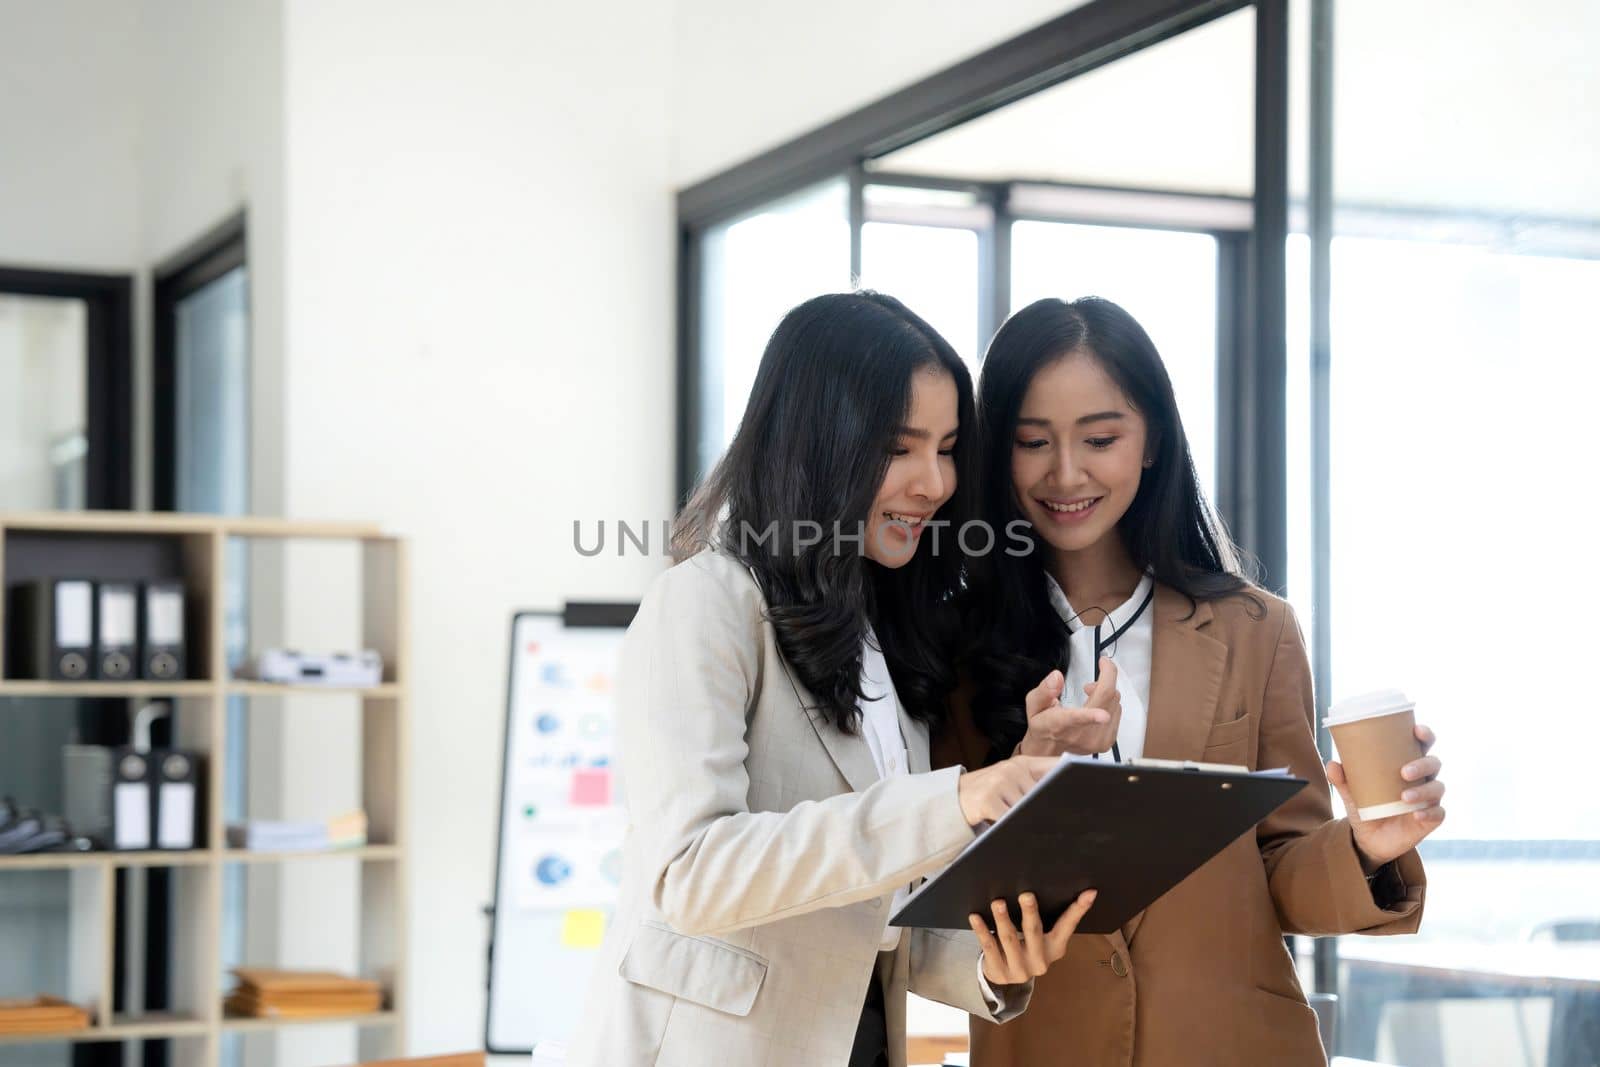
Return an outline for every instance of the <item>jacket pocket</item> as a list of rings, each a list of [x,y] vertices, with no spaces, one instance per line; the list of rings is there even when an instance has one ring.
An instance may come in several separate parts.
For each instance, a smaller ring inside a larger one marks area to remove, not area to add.
[[[769,962],[755,954],[714,939],[681,934],[662,923],[645,920],[637,930],[620,965],[620,975],[629,982],[671,995],[711,1009],[740,1017],[749,1015],[766,974]]]
[[[1208,731],[1202,762],[1227,763],[1250,765],[1250,717],[1246,714],[1232,720],[1214,724]]]

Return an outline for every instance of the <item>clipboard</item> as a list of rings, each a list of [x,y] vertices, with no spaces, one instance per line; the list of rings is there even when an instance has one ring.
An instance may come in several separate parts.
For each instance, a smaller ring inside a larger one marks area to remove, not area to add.
[[[1016,899],[1021,892],[1034,892],[1047,928],[1084,889],[1097,888],[1097,899],[1078,926],[1078,933],[1112,933],[1307,786],[1307,781],[1280,771],[1251,772],[1242,767],[1150,760],[1123,763],[1065,756],[1020,802],[974,840],[948,867],[921,885],[889,920],[896,926],[967,929],[969,913],[989,916],[992,899],[1009,899],[1014,923],[1022,922]]]

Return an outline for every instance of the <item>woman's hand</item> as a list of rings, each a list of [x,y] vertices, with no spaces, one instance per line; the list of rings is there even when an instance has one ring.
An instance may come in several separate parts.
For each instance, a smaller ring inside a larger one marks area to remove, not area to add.
[[[1061,670],[1053,670],[1025,699],[1025,710],[1028,717],[1027,733],[1014,754],[1034,756],[1058,756],[1064,753],[1087,755],[1108,751],[1117,739],[1121,713],[1120,696],[1117,689],[1117,669],[1110,657],[1101,657],[1099,679],[1085,687],[1086,703],[1081,707],[1062,707],[1060,699],[1065,680]]]
[[[1332,760],[1325,766],[1329,782],[1338,790],[1348,815],[1355,843],[1366,873],[1370,875],[1385,864],[1407,853],[1441,825],[1446,812],[1440,805],[1446,787],[1437,777],[1442,765],[1440,759],[1426,754],[1436,741],[1435,733],[1426,726],[1416,725],[1415,735],[1423,748],[1424,755],[1402,767],[1402,777],[1412,784],[1403,791],[1401,798],[1404,802],[1423,801],[1428,805],[1418,810],[1371,821],[1360,820],[1356,803],[1350,793],[1342,765]]]
[[[976,828],[985,823],[997,820],[1026,794],[1033,786],[1058,761],[1054,758],[1021,756],[1015,756],[987,767],[962,773],[958,779],[958,797],[963,815],[970,826]]]
[[[1080,894],[1048,932],[1044,930],[1036,899],[1032,893],[1025,893],[1018,897],[1023,919],[1021,933],[1012,922],[1006,900],[997,899],[991,903],[996,930],[993,934],[978,913],[969,914],[969,922],[981,945],[984,977],[993,986],[1018,984],[1039,976],[1064,955],[1070,937],[1096,898],[1096,891],[1091,889]]]

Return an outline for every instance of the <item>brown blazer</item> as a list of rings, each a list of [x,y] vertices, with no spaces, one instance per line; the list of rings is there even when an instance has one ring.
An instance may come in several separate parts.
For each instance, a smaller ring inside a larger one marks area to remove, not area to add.
[[[1075,935],[1064,958],[1038,979],[1029,1011],[1002,1025],[971,1021],[974,1067],[1081,1065],[1296,1065],[1325,1063],[1316,1023],[1282,939],[1284,934],[1411,933],[1420,923],[1425,883],[1421,861],[1413,850],[1379,875],[1384,887],[1376,892],[1364,877],[1347,821],[1332,819],[1329,789],[1313,737],[1314,707],[1309,665],[1299,628],[1287,603],[1258,590],[1265,617],[1253,618],[1250,603],[1236,596],[1197,606],[1162,584],[1155,597],[1153,663],[1145,756],[1288,768],[1311,783],[1302,792],[1112,935]],[[989,748],[962,705],[932,750],[935,766],[958,762],[980,767]],[[1394,903],[1388,910],[1375,903],[1375,892]]]

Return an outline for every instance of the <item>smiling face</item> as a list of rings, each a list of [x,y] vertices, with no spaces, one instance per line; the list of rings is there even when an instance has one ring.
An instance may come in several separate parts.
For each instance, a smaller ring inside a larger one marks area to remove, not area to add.
[[[881,484],[866,525],[864,550],[867,557],[886,567],[898,568],[913,557],[927,522],[955,491],[957,481],[954,449],[959,428],[958,388],[950,375],[942,370],[924,368],[913,374],[911,403],[905,424],[898,429],[887,472]]]
[[[1041,368],[1034,376],[1023,399],[1014,434],[1012,454],[1012,480],[1020,510],[1047,544],[1060,552],[1076,552],[1091,548],[1112,532],[1137,495],[1146,456],[1147,423],[1092,354],[1079,349]]]

